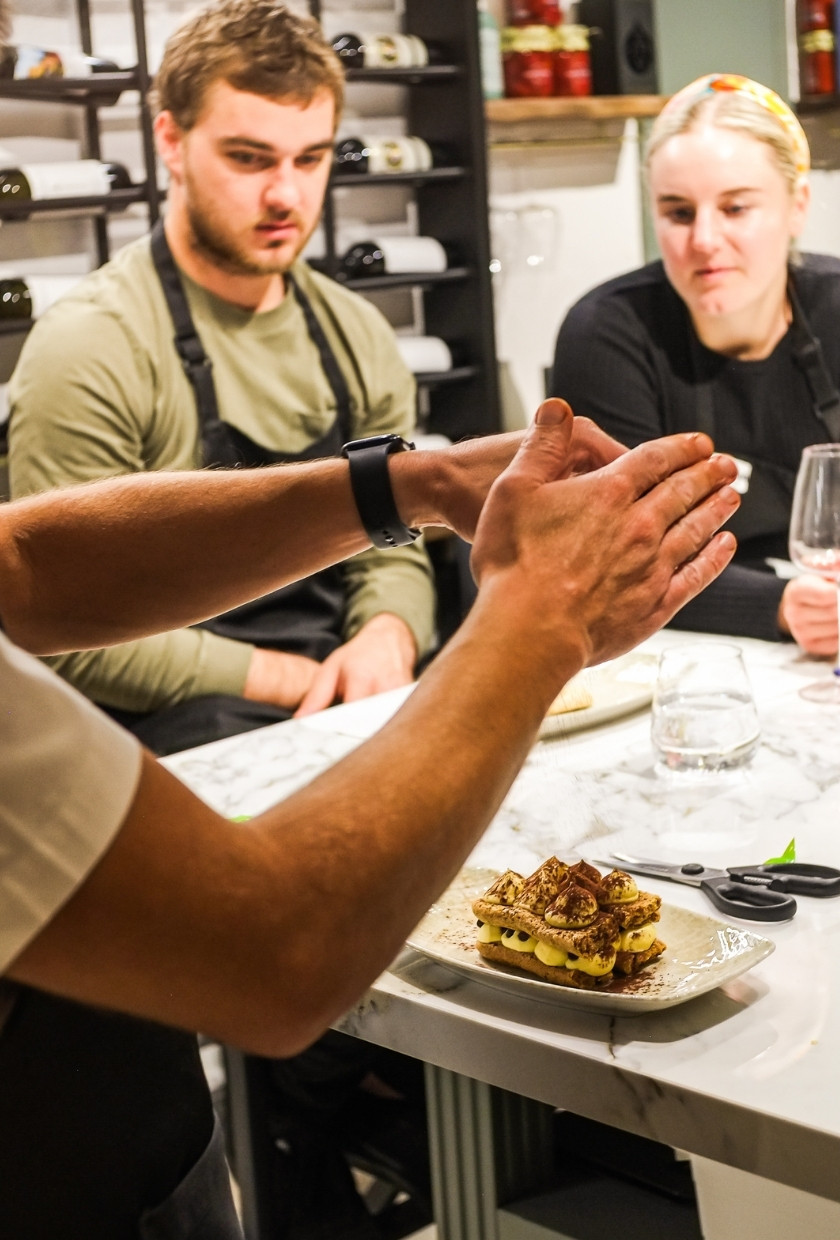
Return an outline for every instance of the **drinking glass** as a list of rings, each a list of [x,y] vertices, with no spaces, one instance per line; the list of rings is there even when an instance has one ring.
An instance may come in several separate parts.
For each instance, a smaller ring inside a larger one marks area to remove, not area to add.
[[[695,773],[720,772],[738,769],[750,762],[758,746],[760,735],[759,721],[740,648],[735,644],[709,641],[679,644],[661,653],[654,691],[651,735],[660,772]]]
[[[835,583],[838,593],[838,615],[840,619],[840,444],[820,444],[804,448],[795,484],[789,539],[789,553],[794,564],[805,571],[817,574]],[[801,697],[821,703],[840,704],[840,650],[832,677],[806,685],[800,691]]]

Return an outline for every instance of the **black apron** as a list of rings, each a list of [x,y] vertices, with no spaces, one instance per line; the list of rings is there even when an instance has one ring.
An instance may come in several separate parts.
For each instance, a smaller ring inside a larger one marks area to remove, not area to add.
[[[215,1119],[195,1036],[149,1022],[93,1008],[22,987],[0,1035],[0,1234],[22,1240],[243,1240],[231,1195],[220,1124]]]
[[[271,451],[220,419],[210,359],[206,355],[191,316],[181,280],[159,220],[152,233],[151,253],[175,330],[174,344],[194,391],[199,422],[202,465],[209,468],[251,468],[337,456],[343,444],[353,437],[350,393],[341,368],[306,295],[289,274],[285,276],[287,293],[297,299],[335,400],[337,414],[334,424],[323,437],[297,454]],[[266,649],[293,653],[321,661],[341,645],[346,598],[343,574],[339,566],[333,566],[205,622],[201,626],[219,635]],[[158,755],[164,755],[288,719],[292,711],[224,693],[200,696],[147,714],[105,707],[108,714],[127,727]]]
[[[742,454],[752,467],[749,483],[749,504],[740,507],[725,525],[741,543],[749,541],[750,547],[749,566],[766,569],[765,557],[788,558],[787,534],[780,536],[777,531],[779,509],[789,509],[797,470],[750,454]],[[815,417],[825,426],[828,441],[840,442],[840,397],[826,366],[820,342],[811,329],[791,277],[787,289],[792,315],[790,330],[795,363],[805,376]],[[694,329],[688,322],[691,358],[696,396],[695,429],[706,433],[716,441],[716,425],[713,394],[713,378],[709,375]]]
[[[287,292],[297,299],[336,403],[337,417],[330,431],[299,454],[270,451],[219,418],[211,363],[204,351],[191,316],[181,280],[159,220],[152,233],[151,252],[175,329],[174,343],[195,393],[204,466],[215,468],[252,468],[275,464],[319,459],[340,454],[341,446],[352,437],[351,399],[347,384],[325,334],[307,297],[289,274],[285,275]],[[206,622],[205,626],[216,633],[271,649],[295,652],[321,661],[341,643],[341,625],[344,609],[344,590],[340,568],[334,566]]]

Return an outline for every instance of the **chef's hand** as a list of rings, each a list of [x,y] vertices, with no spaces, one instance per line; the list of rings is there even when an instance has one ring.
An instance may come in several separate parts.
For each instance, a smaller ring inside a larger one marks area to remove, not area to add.
[[[405,685],[412,681],[417,652],[414,636],[406,623],[393,613],[380,613],[367,622],[353,637],[329,655],[317,668],[316,674],[294,717],[311,714],[339,702],[350,702]]]
[[[243,697],[249,700],[265,702],[283,709],[295,710],[308,692],[321,666],[318,662],[307,657],[291,653],[255,648],[250,662],[243,691]]]
[[[559,653],[572,642],[590,664],[620,654],[657,630],[722,571],[733,555],[736,543],[731,533],[715,533],[737,508],[740,499],[729,485],[737,475],[731,458],[714,455],[710,438],[700,433],[678,435],[646,443],[591,472],[569,475],[576,427],[566,402],[556,400],[543,403],[515,461],[493,486],[478,523],[471,561],[480,592],[490,588],[494,605],[517,625],[516,613],[526,609],[535,643],[544,642]],[[600,442],[594,438],[595,460]]]
[[[786,585],[780,605],[778,620],[781,631],[792,636],[805,652],[812,655],[829,657],[835,655],[838,649],[838,623],[837,590],[833,583],[813,575],[803,575],[792,580]]]
[[[411,462],[406,454],[396,454],[390,461],[392,484],[398,510],[402,515],[410,514],[409,524],[446,526],[469,542],[473,540],[478,519],[490,488],[502,471],[511,463],[527,432],[511,432],[461,441],[452,447],[426,455],[429,472],[424,477],[424,490],[416,507],[411,489]],[[558,477],[569,477],[596,469],[624,454],[628,450],[609,436],[588,418],[575,418],[569,433]],[[569,408],[564,402],[552,397],[543,406]],[[437,480],[429,486],[429,476]]]

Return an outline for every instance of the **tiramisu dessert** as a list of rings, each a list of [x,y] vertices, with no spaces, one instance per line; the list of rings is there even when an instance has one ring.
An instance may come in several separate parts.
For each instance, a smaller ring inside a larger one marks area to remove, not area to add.
[[[633,975],[662,954],[666,946],[657,936],[661,899],[653,894],[640,892],[632,876],[616,869],[605,875],[583,860],[570,867],[552,856],[527,878],[509,870],[496,879],[485,893],[471,904],[477,920],[477,949],[483,958],[530,972],[549,982],[584,989],[604,988],[617,975]]]

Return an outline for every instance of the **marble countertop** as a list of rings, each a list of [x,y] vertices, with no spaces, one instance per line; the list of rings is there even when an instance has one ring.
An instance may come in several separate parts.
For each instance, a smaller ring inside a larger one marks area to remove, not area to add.
[[[550,1103],[840,1202],[840,962],[840,899],[799,899],[796,919],[782,926],[746,924],[775,941],[776,951],[743,976],[680,1006],[631,1018],[596,1014],[508,993],[471,981],[407,948],[340,1025],[346,1031],[520,1094]],[[763,729],[760,750],[746,772],[686,782],[654,773],[648,709],[602,726],[538,742],[468,864],[528,873],[548,856],[600,858],[615,850],[682,862],[696,859],[710,866],[756,862],[779,854],[795,836],[798,859],[840,866],[840,708],[810,704],[797,695],[803,682],[831,671],[802,657],[794,646],[741,640]],[[166,764],[212,806],[229,817],[258,813],[346,754],[390,716],[405,694],[401,691],[173,756]],[[699,890],[647,878],[643,885],[674,905],[711,915],[713,908]],[[662,632],[644,647],[652,652],[687,635]]]

